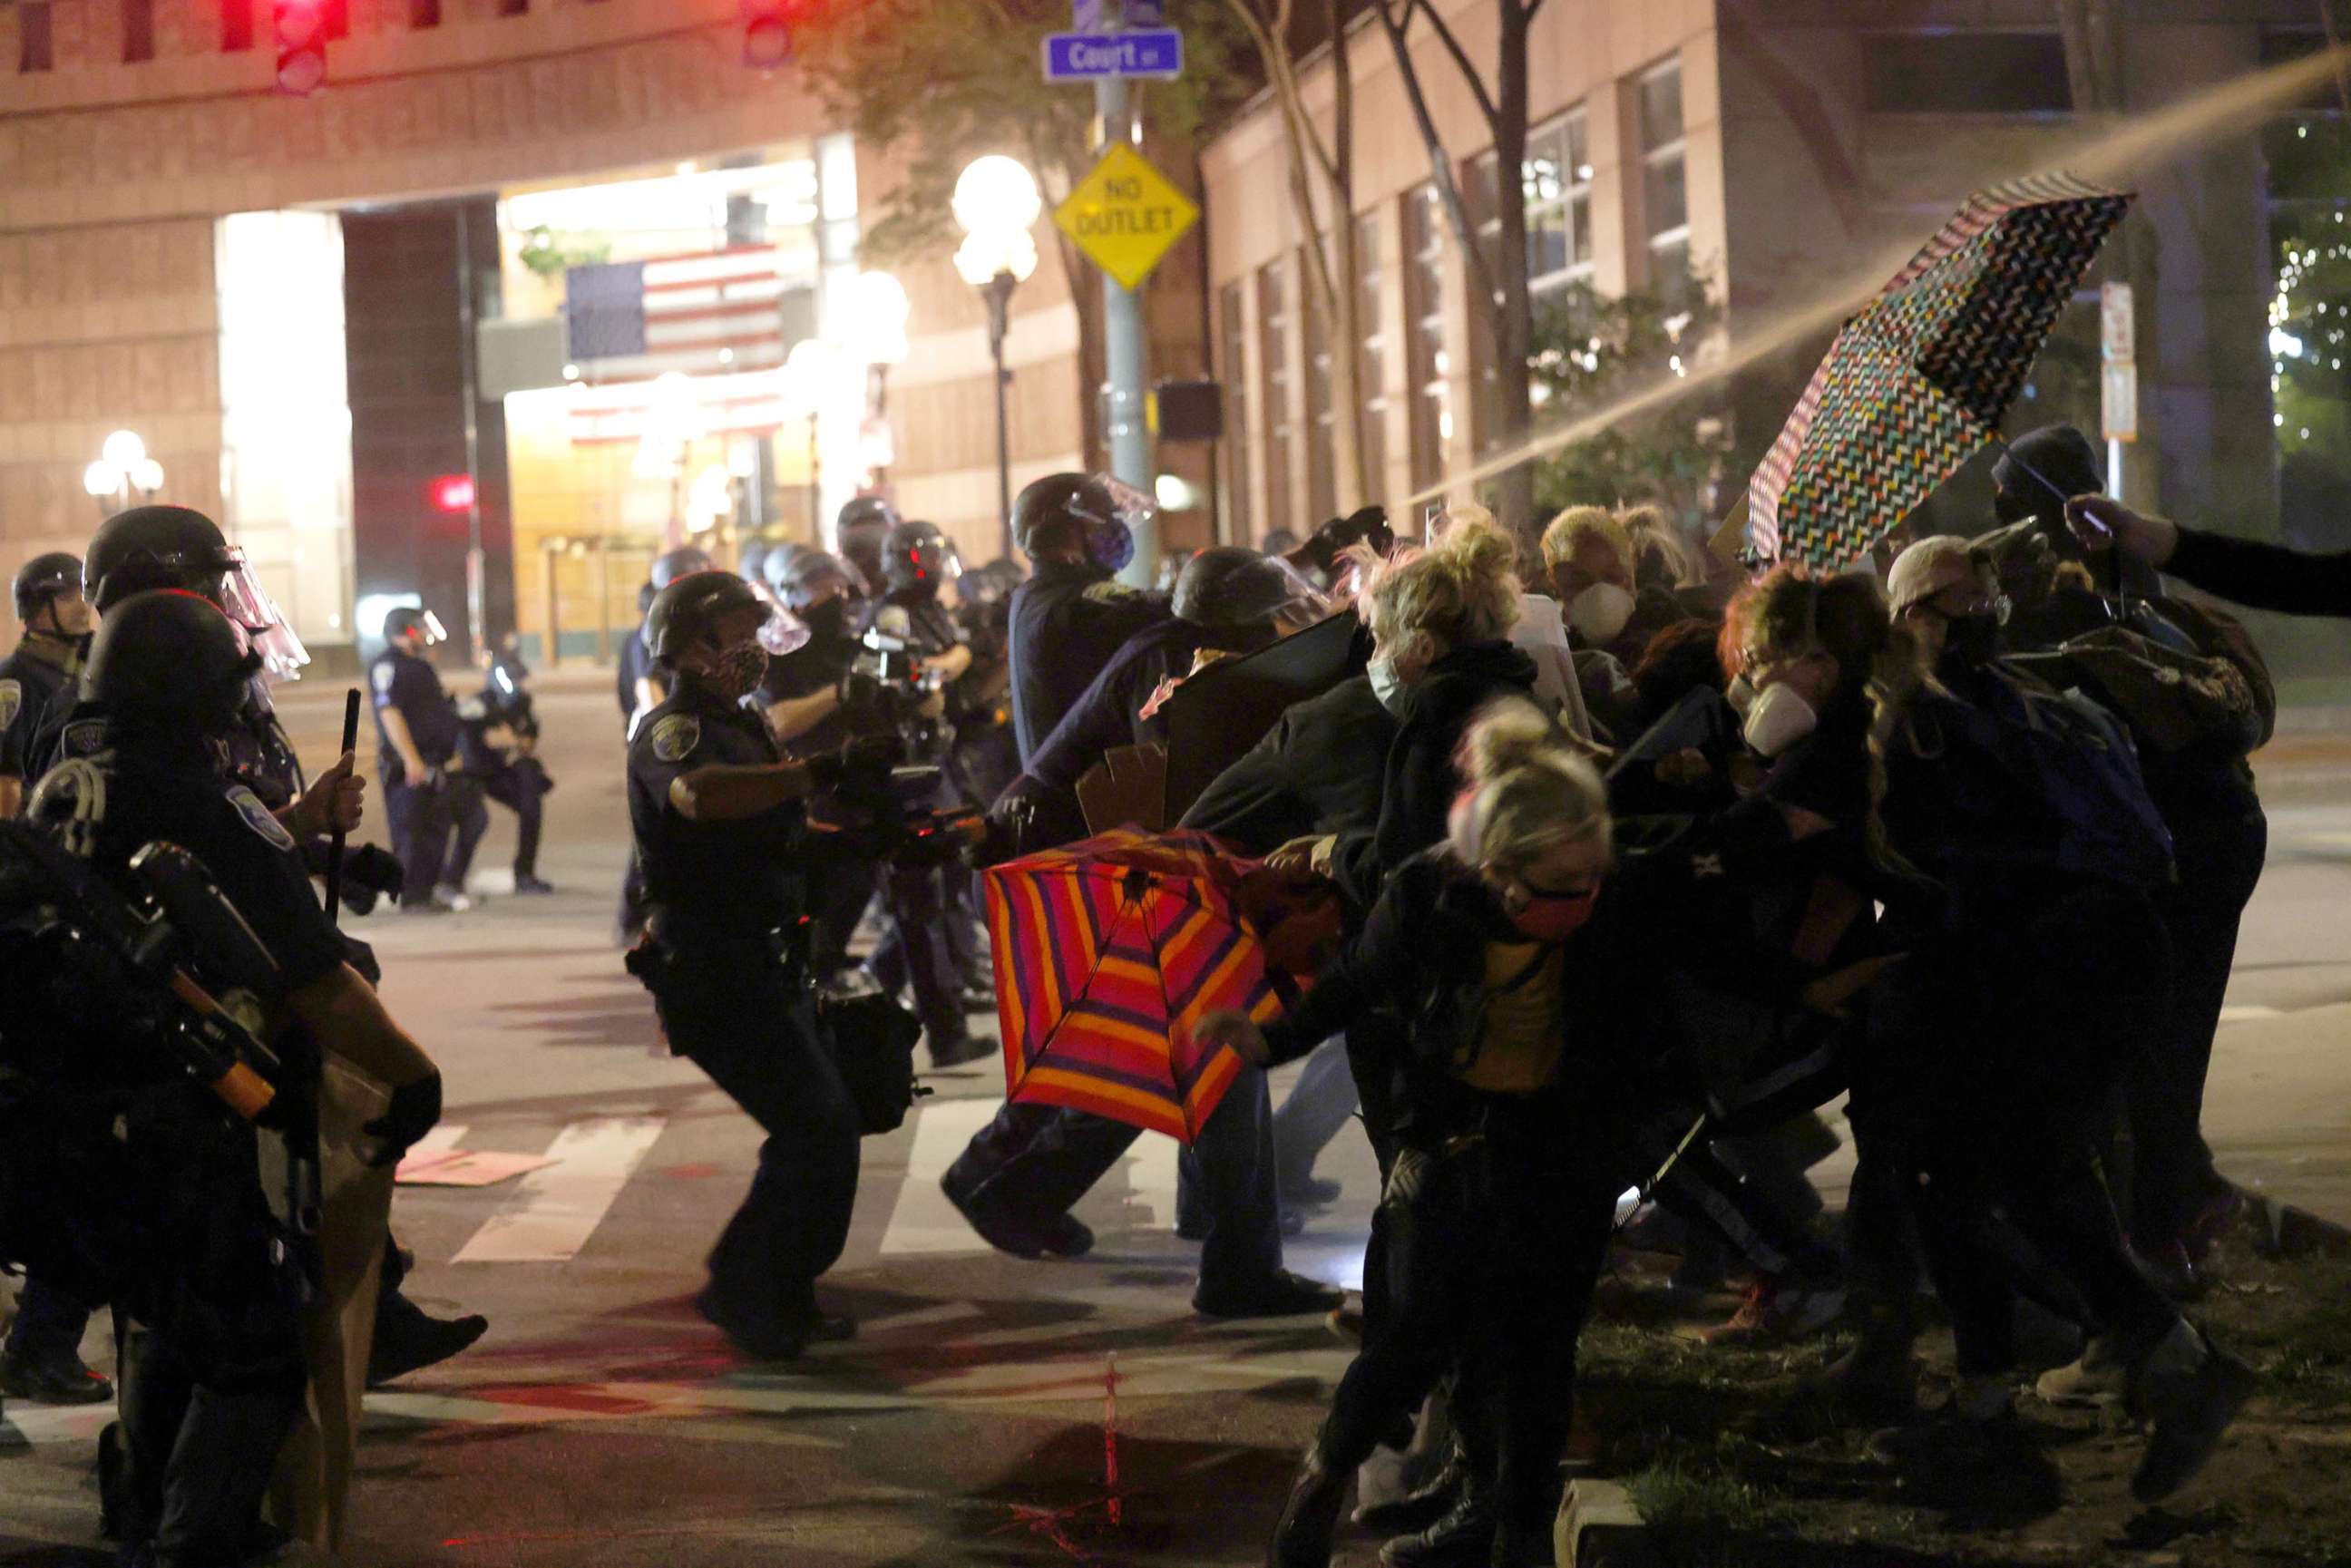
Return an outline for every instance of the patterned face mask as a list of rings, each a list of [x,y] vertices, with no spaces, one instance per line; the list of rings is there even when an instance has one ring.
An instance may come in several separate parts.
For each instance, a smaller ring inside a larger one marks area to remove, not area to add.
[[[757,640],[731,645],[722,650],[711,673],[711,679],[728,701],[739,701],[758,688],[767,674],[769,654]]]

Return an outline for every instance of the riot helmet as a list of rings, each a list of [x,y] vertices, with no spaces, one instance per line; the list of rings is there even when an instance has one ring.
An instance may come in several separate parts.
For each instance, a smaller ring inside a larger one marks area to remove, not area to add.
[[[873,496],[862,496],[846,502],[837,518],[836,535],[839,556],[856,568],[863,581],[857,591],[861,596],[872,591],[872,586],[883,580],[886,539],[902,519],[886,499]]]
[[[1287,562],[1236,545],[1203,549],[1184,565],[1173,588],[1172,609],[1178,618],[1218,632],[1270,630],[1282,616],[1306,614],[1321,604],[1319,596],[1301,573]]]
[[[1133,560],[1135,528],[1155,515],[1155,505],[1148,496],[1108,474],[1061,473],[1037,479],[1020,492],[1012,508],[1015,545],[1033,558],[1040,551],[1078,546],[1090,562],[1106,572],[1116,573]]]
[[[13,582],[14,605],[17,618],[28,627],[37,615],[57,598],[82,591],[82,561],[68,552],[51,552],[36,557],[21,567]]]
[[[139,592],[118,601],[100,620],[83,677],[85,694],[106,706],[117,737],[134,736],[143,729],[172,736],[190,729],[208,737],[232,730],[252,693],[252,678],[262,669],[263,659],[245,629],[205,598],[182,589]]]
[[[714,636],[719,622],[727,615],[747,610],[758,612],[762,618],[755,633],[762,650],[789,652],[806,641],[807,632],[787,611],[770,602],[737,574],[713,570],[682,575],[658,593],[647,614],[643,634],[646,649],[661,663],[674,669],[678,656],[698,642]]]
[[[252,570],[241,549],[229,544],[214,520],[190,508],[163,504],[131,507],[105,521],[92,538],[84,560],[85,592],[100,617],[134,593],[171,588],[194,592],[213,602],[248,632],[271,675],[294,680],[309,659],[307,651]]]
[[[934,592],[963,577],[963,567],[956,545],[935,525],[922,520],[901,523],[890,531],[885,541],[884,573],[888,587],[895,592],[928,586]]]
[[[769,589],[780,598],[787,594],[786,585],[791,579],[794,564],[808,553],[808,546],[789,541],[775,546],[768,551],[762,561],[762,577]]]
[[[684,575],[713,570],[716,564],[706,552],[695,547],[686,546],[666,551],[653,561],[649,574],[652,585],[657,591],[665,589]]]
[[[382,632],[386,643],[401,644],[413,637],[421,638],[424,646],[429,647],[447,641],[447,632],[432,611],[406,606],[397,606],[387,612],[383,619]]]

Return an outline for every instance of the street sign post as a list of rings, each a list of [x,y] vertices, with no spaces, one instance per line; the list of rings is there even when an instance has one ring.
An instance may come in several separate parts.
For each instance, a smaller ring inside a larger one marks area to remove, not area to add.
[[[1124,0],[1123,6],[1114,0],[1072,0],[1072,31],[1086,34],[1114,32],[1122,27],[1157,28],[1165,26],[1164,0]]]
[[[1047,35],[1043,47],[1043,74],[1047,82],[1076,82],[1104,78],[1176,79],[1184,74],[1183,34],[1170,27],[1096,33],[1075,32]]]
[[[1086,256],[1125,289],[1134,290],[1199,218],[1198,208],[1127,142],[1116,141],[1055,212],[1055,223]]]
[[[2124,494],[2124,444],[2138,439],[2138,392],[2136,368],[2136,329],[2133,289],[2127,282],[2105,282],[2099,290],[2102,361],[2101,392],[2103,434],[2108,447],[2107,479],[2109,494],[2120,500]]]

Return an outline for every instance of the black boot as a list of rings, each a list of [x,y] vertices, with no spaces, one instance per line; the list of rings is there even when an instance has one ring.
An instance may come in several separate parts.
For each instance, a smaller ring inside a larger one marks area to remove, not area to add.
[[[1319,1443],[1309,1448],[1276,1529],[1268,1554],[1268,1568],[1329,1568],[1335,1528],[1348,1493],[1349,1476],[1324,1466]]]
[[[1422,1532],[1388,1541],[1381,1551],[1381,1562],[1388,1568],[1486,1568],[1491,1559],[1498,1530],[1492,1496],[1484,1487],[1472,1483],[1465,1488],[1450,1511]]]
[[[1409,1535],[1431,1526],[1445,1516],[1458,1500],[1467,1474],[1466,1464],[1458,1445],[1449,1445],[1446,1459],[1437,1473],[1405,1497],[1357,1510],[1353,1521],[1376,1534],[1393,1537]]]

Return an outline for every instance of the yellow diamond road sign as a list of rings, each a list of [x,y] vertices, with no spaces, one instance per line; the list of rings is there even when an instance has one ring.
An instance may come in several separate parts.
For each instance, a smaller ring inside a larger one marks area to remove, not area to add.
[[[1135,289],[1196,221],[1199,210],[1127,141],[1115,141],[1094,168],[1055,211],[1055,222],[1092,260],[1125,288]]]

